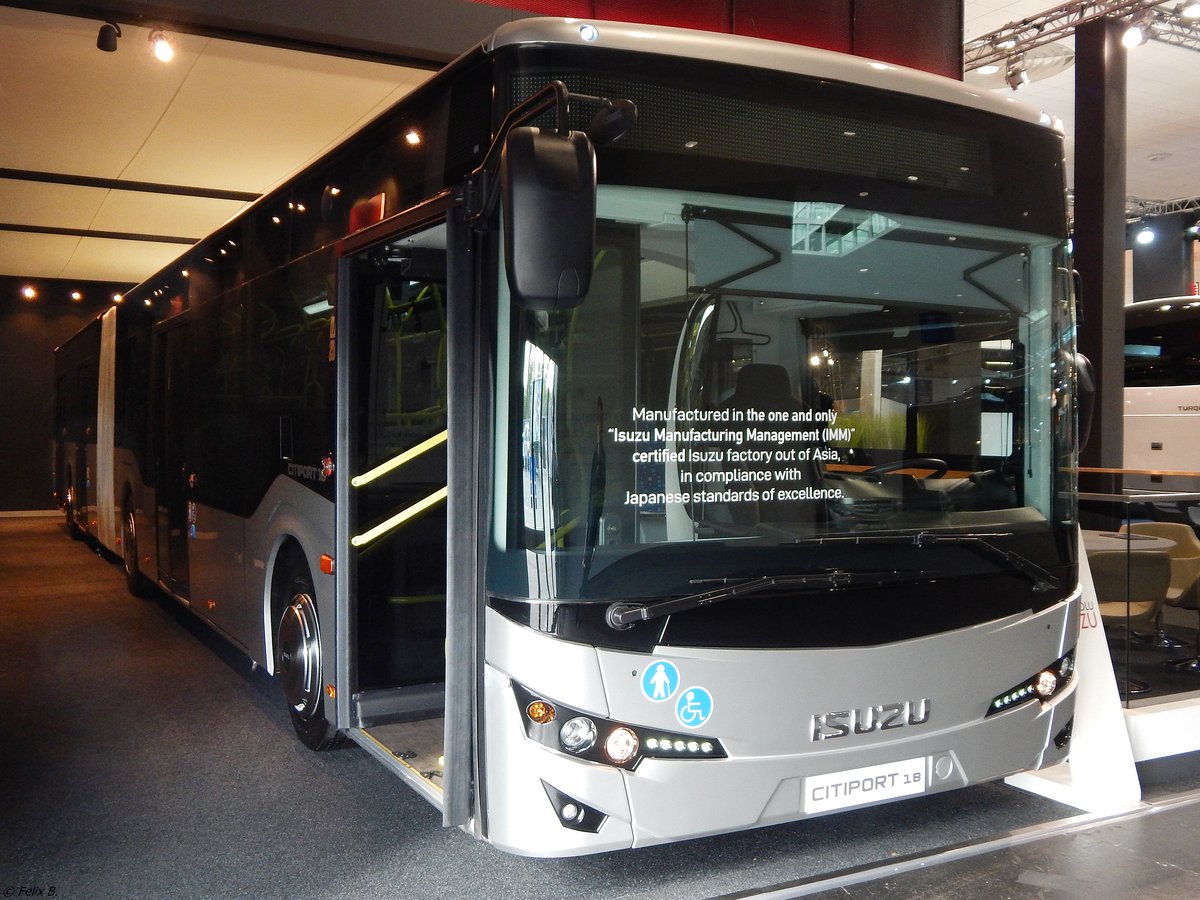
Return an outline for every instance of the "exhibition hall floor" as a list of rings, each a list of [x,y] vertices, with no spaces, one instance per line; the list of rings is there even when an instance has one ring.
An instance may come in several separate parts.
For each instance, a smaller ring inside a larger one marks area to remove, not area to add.
[[[129,596],[119,567],[68,536],[59,517],[0,517],[0,885],[6,896],[161,898],[179,897],[580,898],[848,897],[853,898],[1194,898],[1200,891],[1200,762],[1186,757],[1142,766],[1144,803],[1128,813],[1098,818],[999,783],[786,825],[650,848],[574,859],[533,860],[509,856],[456,830],[442,829],[438,812],[356,747],[317,755],[295,741],[277,684],[172,600]]]

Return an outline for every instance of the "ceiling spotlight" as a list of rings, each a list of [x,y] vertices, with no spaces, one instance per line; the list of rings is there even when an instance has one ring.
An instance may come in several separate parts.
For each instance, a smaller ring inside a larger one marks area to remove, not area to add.
[[[1025,84],[1028,84],[1030,79],[1025,67],[1023,55],[1009,57],[1006,62],[1006,70],[1005,79],[1010,88],[1015,91]]]
[[[1140,245],[1150,245],[1155,239],[1155,234],[1153,230],[1147,226],[1138,231],[1135,237],[1136,242]]]
[[[113,22],[106,22],[100,26],[97,38],[96,45],[99,50],[106,52],[116,52],[118,45],[118,40],[122,35],[119,25]]]
[[[1192,0],[1192,2],[1182,2],[1177,9],[1179,16],[1186,19],[1195,19],[1200,18],[1200,2],[1196,2]]]
[[[175,52],[165,33],[161,30],[153,30],[149,36],[149,40],[152,46],[155,57],[163,62],[168,62],[172,60]]]
[[[31,285],[26,285],[21,289],[21,294],[24,299],[32,301],[36,299],[38,295],[36,288]]]
[[[1129,27],[1122,36],[1121,41],[1125,47],[1131,49],[1146,43],[1150,39],[1154,17],[1153,10],[1144,10],[1131,18]]]

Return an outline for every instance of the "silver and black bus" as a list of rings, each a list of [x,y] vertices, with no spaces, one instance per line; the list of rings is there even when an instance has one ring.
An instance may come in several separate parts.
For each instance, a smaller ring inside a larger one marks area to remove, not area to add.
[[[851,57],[760,40],[617,23],[533,19],[508,24],[382,116],[124,297],[100,339],[111,368],[95,462],[111,492],[90,502],[115,522],[110,543],[135,591],[157,584],[277,676],[299,739],[316,750],[353,740],[442,810],[444,821],[516,854],[571,856],[773,824],[977,783],[1063,761],[1070,745],[1078,616],[1072,302],[1066,242],[1062,136],[1043,115],[945,79]]]

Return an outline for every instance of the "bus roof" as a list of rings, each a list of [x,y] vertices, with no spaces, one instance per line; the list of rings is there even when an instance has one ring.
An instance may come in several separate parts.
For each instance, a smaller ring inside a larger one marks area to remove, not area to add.
[[[1184,295],[1180,296],[1147,299],[1126,304],[1125,308],[1127,312],[1143,311],[1158,308],[1164,311],[1174,306],[1182,306],[1193,308],[1200,307],[1200,296]]]
[[[497,29],[482,45],[485,52],[510,45],[555,43],[594,46],[731,63],[836,80],[882,90],[899,92],[965,106],[1062,130],[1060,120],[1012,98],[966,85],[960,81],[871,59],[759,38],[671,27],[574,19],[528,18],[510,22]]]
[[[1195,321],[1200,315],[1200,296],[1178,296],[1152,299],[1126,304],[1124,308],[1127,327],[1171,325],[1186,321]]]

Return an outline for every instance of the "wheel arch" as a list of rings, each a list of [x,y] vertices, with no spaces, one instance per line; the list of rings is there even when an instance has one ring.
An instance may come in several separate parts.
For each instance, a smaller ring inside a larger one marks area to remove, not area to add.
[[[276,674],[276,627],[284,607],[290,598],[281,597],[291,567],[302,565],[306,568],[316,593],[315,597],[323,643],[330,661],[334,647],[334,577],[321,571],[320,560],[323,553],[332,553],[332,535],[323,534],[319,521],[284,502],[279,505],[263,533],[266,539],[259,545],[267,547],[263,555],[253,554],[258,559],[262,559],[262,582],[259,588],[263,633],[262,664],[271,675]]]

